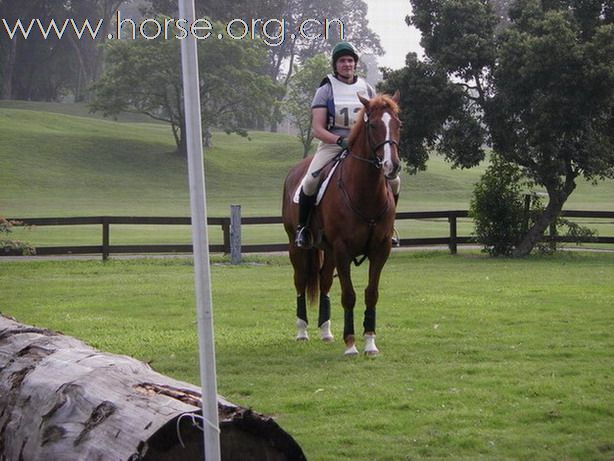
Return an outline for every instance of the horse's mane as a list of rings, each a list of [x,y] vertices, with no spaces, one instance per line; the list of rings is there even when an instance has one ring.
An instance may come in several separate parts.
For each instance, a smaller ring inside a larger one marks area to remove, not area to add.
[[[398,114],[400,109],[398,104],[389,96],[385,94],[378,94],[369,100],[369,115],[373,116],[377,115],[386,110],[391,110],[395,115]],[[367,109],[364,105],[357,115],[356,121],[351,130],[348,140],[350,145],[353,145],[356,140],[363,134],[365,124],[362,123],[364,115]]]

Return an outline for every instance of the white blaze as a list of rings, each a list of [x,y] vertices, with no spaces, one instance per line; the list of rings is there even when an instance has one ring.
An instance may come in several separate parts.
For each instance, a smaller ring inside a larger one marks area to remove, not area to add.
[[[389,175],[392,171],[393,166],[391,144],[387,143],[383,145],[384,151],[383,167],[385,175]],[[386,129],[386,133],[385,140],[390,140],[390,126],[391,116],[388,112],[384,112],[381,119]]]

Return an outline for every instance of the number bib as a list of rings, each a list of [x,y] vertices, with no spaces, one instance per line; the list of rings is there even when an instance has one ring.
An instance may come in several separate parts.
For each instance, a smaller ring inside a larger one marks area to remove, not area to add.
[[[352,84],[346,84],[337,80],[334,76],[329,74],[328,77],[332,87],[333,100],[334,104],[334,116],[332,128],[343,128],[350,129],[355,122],[357,114],[363,106],[357,95],[359,92],[364,98],[369,98],[369,88],[367,83],[363,78],[358,78],[356,82]]]

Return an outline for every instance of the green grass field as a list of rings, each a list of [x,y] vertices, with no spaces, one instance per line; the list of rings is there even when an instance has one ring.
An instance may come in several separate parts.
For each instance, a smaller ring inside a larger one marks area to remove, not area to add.
[[[614,324],[614,258],[611,254],[570,252],[518,260],[488,258],[475,251],[464,250],[455,257],[442,252],[395,251],[383,273],[378,314],[378,345],[383,353],[375,359],[343,357],[338,285],[333,286],[333,327],[337,340],[332,344],[294,342],[294,295],[291,268],[286,256],[249,257],[241,266],[230,266],[222,256],[214,256],[212,270],[219,391],[230,400],[272,416],[300,442],[309,460],[391,460],[441,459],[458,460],[614,460],[614,337],[611,332]],[[185,160],[175,154],[169,127],[133,117],[116,122],[89,115],[84,107],[1,101],[0,106],[0,215],[20,217],[122,215],[187,216],[189,209]],[[0,311],[22,322],[62,331],[105,351],[130,355],[149,362],[158,371],[196,384],[199,380],[193,289],[193,268],[189,257],[108,261],[0,260]],[[209,216],[227,216],[229,204],[241,204],[244,216],[279,215],[281,186],[286,170],[301,157],[299,141],[287,135],[254,132],[249,139],[215,132],[213,148],[205,153]],[[467,209],[472,188],[483,170],[453,171],[440,159],[432,158],[427,172],[405,177],[399,211]],[[100,243],[100,228],[38,228],[14,233],[17,237],[43,244]],[[112,232],[112,243],[188,242],[189,229],[120,226]],[[598,185],[580,184],[566,209],[611,210],[614,202],[614,181]],[[426,222],[421,227],[410,223],[400,231],[432,236],[445,234],[447,223]],[[356,327],[360,331],[366,266],[353,269],[358,296]],[[280,241],[283,237],[280,228],[247,230],[249,241]],[[614,235],[612,224],[602,235]]]
[[[395,252],[384,271],[378,313],[378,345],[382,354],[376,358],[343,358],[341,311],[337,283],[332,291],[334,344],[294,341],[294,295],[291,283],[291,268],[285,257],[256,258],[241,266],[213,264],[212,277],[219,392],[230,400],[271,415],[300,442],[309,460],[410,460],[423,459],[476,460],[608,460],[614,458],[614,337],[611,330],[614,323],[614,258],[609,254],[569,253],[521,260],[491,259],[470,252],[453,257],[442,252]],[[191,261],[187,259],[147,259],[143,260],[0,262],[0,311],[23,322],[51,328],[82,339],[100,349],[149,361],[157,371],[194,383],[199,383]],[[366,282],[366,267],[353,270],[359,299]],[[359,300],[356,319],[358,332],[362,321],[362,308]]]
[[[145,123],[143,117],[124,117],[117,122],[90,115],[84,105],[0,101],[0,216],[14,217],[93,216],[101,215],[166,216],[188,216],[189,212],[186,160],[173,152],[175,148],[169,128],[161,123]],[[228,216],[230,204],[241,204],[243,216],[280,215],[282,180],[290,166],[300,159],[302,149],[297,139],[289,135],[254,132],[248,138],[220,133],[214,133],[214,147],[205,153],[208,208],[209,216]],[[485,167],[468,170],[453,170],[437,156],[429,160],[428,171],[411,176],[405,173],[399,211],[468,209],[473,186],[479,179]],[[15,237],[39,245],[101,244],[101,229],[94,227],[47,227],[15,232]],[[113,226],[111,236],[111,244],[156,243],[185,243],[191,238],[186,228]],[[581,182],[566,207],[570,209],[611,210],[614,202],[614,181],[609,180],[596,186]],[[447,221],[404,221],[397,224],[402,238],[448,235]],[[285,238],[280,226],[258,226],[245,229],[243,241],[251,243],[279,243]],[[614,235],[614,223],[588,222],[603,235]],[[212,228],[211,243],[221,243],[221,230]],[[472,223],[468,221],[460,226],[461,235],[470,235]]]

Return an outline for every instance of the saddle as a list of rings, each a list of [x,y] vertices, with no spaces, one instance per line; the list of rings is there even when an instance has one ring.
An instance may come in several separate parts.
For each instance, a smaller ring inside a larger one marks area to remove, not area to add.
[[[320,172],[320,180],[318,183],[316,194],[316,199],[315,206],[319,205],[334,173],[336,169],[347,155],[347,151],[344,151],[337,156],[329,163],[324,166]],[[299,196],[301,185],[300,181],[297,188],[295,191],[293,198],[293,203],[298,204],[299,202]]]

